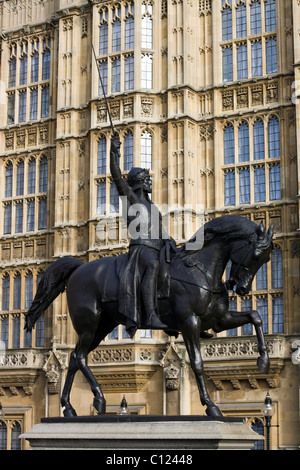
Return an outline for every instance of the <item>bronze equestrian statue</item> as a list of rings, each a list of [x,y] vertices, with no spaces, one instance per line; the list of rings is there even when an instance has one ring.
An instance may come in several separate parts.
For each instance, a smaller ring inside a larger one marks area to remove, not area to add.
[[[202,404],[206,407],[206,415],[211,416],[222,416],[221,410],[211,401],[206,387],[202,359],[200,350],[201,332],[211,329],[216,333],[251,323],[255,328],[258,344],[258,368],[265,374],[269,369],[269,357],[264,337],[261,318],[257,311],[238,312],[229,310],[228,288],[234,289],[238,295],[246,295],[250,290],[253,279],[260,267],[269,260],[273,245],[273,226],[266,232],[262,224],[258,226],[246,218],[234,214],[216,218],[204,225],[204,244],[202,248],[196,243],[193,251],[193,239],[179,250],[171,252],[170,261],[168,266],[169,290],[165,295],[158,298],[157,305],[160,321],[168,327],[163,330],[170,335],[182,334],[196,379]],[[65,416],[77,416],[70,402],[70,394],[75,374],[80,369],[86,378],[94,395],[94,406],[99,414],[105,413],[106,402],[100,386],[88,366],[87,357],[118,324],[127,325],[128,319],[125,314],[120,312],[119,297],[122,274],[130,259],[129,253],[115,257],[108,257],[85,263],[70,257],[61,258],[51,264],[44,273],[38,286],[36,295],[26,315],[25,330],[31,331],[40,315],[47,309],[56,297],[66,289],[69,312],[74,327],[78,335],[78,341],[74,350],[71,354],[68,371],[61,399],[61,403]],[[222,283],[222,277],[229,259],[232,263],[229,284]]]

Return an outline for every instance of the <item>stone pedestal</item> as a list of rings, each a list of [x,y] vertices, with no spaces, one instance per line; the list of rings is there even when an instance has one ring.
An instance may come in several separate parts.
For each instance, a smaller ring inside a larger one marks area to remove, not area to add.
[[[154,416],[148,415],[144,416],[138,415],[100,415],[94,416],[67,418],[43,418],[40,424],[36,424],[30,431],[20,436],[28,440],[32,449],[41,450],[112,450],[120,452],[131,450],[171,450],[175,451],[182,450],[249,450],[254,447],[254,442],[263,438],[255,432],[240,418],[213,418],[201,416]]]

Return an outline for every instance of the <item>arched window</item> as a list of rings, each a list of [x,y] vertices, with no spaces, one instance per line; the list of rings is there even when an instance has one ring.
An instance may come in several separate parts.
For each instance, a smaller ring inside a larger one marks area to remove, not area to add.
[[[277,26],[276,23],[276,5],[275,0],[265,0],[265,28],[266,32],[275,31]]]
[[[244,4],[240,4],[237,8],[236,13],[236,37],[238,38],[247,36],[247,22],[246,11],[246,7]]]
[[[2,310],[9,310],[10,302],[10,276],[7,274],[5,274],[2,279]]]
[[[127,171],[131,169],[133,165],[133,135],[130,131],[125,135],[124,140],[124,171]]]
[[[121,50],[121,23],[119,19],[115,19],[115,20],[112,27],[112,50],[113,52],[117,52]]]
[[[254,123],[253,128],[253,146],[254,160],[260,160],[265,158],[265,152],[264,131],[264,125],[262,121],[258,120]]]
[[[250,7],[251,25],[251,34],[253,35],[262,33],[261,32],[261,5],[259,1],[258,0],[254,0],[251,5]]]
[[[12,426],[11,431],[11,450],[21,450],[21,439],[19,439],[19,437],[21,433],[21,426],[19,422],[15,422]]]
[[[37,51],[33,53],[31,59],[31,82],[33,83],[38,81],[39,71],[39,55]]]
[[[103,23],[100,27],[99,32],[100,37],[99,38],[99,54],[102,55],[109,53],[108,52],[108,27],[107,23]]]
[[[239,149],[239,162],[248,162],[249,160],[249,128],[247,124],[246,123],[242,123],[239,127],[238,137]]]
[[[5,197],[12,197],[13,176],[13,166],[11,162],[10,162],[6,165],[5,180]]]
[[[222,39],[223,41],[227,40],[232,39],[232,12],[231,8],[227,5],[225,5],[224,9],[222,12]]]
[[[279,122],[277,118],[276,117],[272,117],[269,121],[268,126],[268,131],[269,153],[269,158],[279,158],[280,156],[280,137]]]
[[[106,162],[107,158],[106,143],[106,139],[105,137],[101,137],[98,141],[98,145],[97,164],[97,174],[106,174]]]
[[[230,164],[234,163],[235,158],[235,154],[234,144],[235,146],[234,139],[234,130],[232,126],[228,124],[224,130],[224,164]]]
[[[142,134],[141,139],[141,167],[144,168],[152,170],[152,138],[151,134],[147,131],[146,131]]]
[[[134,46],[134,18],[131,16],[127,18],[125,24],[125,49],[132,49]]]

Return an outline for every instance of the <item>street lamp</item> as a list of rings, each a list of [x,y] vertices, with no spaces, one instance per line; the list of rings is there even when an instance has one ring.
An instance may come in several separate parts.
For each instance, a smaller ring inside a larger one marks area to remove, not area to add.
[[[125,398],[125,395],[124,395],[122,400],[120,404],[119,414],[122,415],[130,414],[129,413],[127,406],[127,402]]]
[[[270,450],[270,435],[271,421],[273,414],[274,416],[275,409],[273,403],[272,405],[272,400],[268,391],[267,393],[264,404],[262,408],[262,413],[265,418],[267,434],[267,449],[265,450]]]

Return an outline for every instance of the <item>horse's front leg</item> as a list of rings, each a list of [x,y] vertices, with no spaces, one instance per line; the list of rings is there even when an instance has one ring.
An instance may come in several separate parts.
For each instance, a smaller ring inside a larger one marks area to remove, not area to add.
[[[228,311],[227,313],[223,318],[219,319],[217,324],[214,328],[214,332],[220,332],[226,330],[233,329],[244,325],[249,323],[253,325],[255,329],[258,342],[258,350],[260,355],[257,361],[257,365],[260,371],[264,373],[268,373],[270,364],[267,347],[264,336],[261,317],[257,311],[253,310],[244,312],[232,311]]]
[[[195,375],[198,388],[200,395],[201,403],[207,407],[206,412],[207,416],[223,416],[218,407],[213,403],[208,394],[204,378],[203,363],[200,348],[200,341],[201,323],[199,318],[193,314],[186,320],[181,329],[190,360],[191,367]]]

